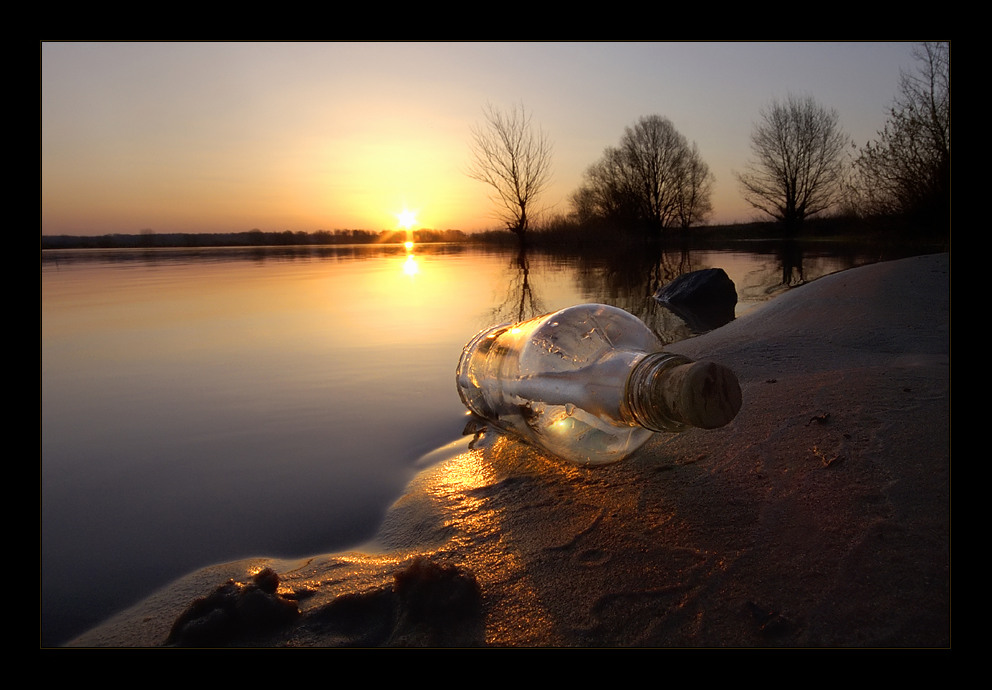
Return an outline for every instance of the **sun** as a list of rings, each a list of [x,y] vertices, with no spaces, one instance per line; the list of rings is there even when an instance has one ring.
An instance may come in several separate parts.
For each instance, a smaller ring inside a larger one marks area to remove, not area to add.
[[[415,211],[405,209],[396,215],[398,219],[398,224],[400,229],[409,230],[415,225],[417,224],[417,216]]]

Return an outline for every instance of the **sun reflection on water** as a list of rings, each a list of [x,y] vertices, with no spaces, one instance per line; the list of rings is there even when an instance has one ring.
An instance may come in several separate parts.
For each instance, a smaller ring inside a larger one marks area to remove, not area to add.
[[[403,272],[408,276],[413,277],[419,273],[419,266],[414,254],[408,253],[403,265]]]

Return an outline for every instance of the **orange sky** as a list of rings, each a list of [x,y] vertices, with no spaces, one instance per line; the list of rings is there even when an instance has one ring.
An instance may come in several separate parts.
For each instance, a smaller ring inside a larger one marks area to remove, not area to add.
[[[553,212],[566,212],[568,195],[580,184],[582,173],[641,116],[661,113],[697,145],[716,176],[713,222],[734,222],[755,217],[742,201],[732,175],[748,158],[748,134],[762,104],[789,91],[809,94],[840,113],[842,125],[862,144],[884,124],[885,110],[897,91],[899,70],[912,68],[911,44],[551,43],[55,43],[42,43],[42,234],[134,233],[146,228],[161,232],[225,232],[250,230],[393,229],[404,208],[417,212],[418,226],[469,231],[497,227],[486,188],[466,175],[471,127],[488,101],[503,108],[522,102],[555,143],[554,184],[542,201]]]

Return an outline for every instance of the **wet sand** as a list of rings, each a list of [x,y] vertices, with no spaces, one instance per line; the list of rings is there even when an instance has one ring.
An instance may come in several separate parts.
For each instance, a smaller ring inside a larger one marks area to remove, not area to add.
[[[391,509],[375,542],[346,552],[289,561],[260,558],[214,566],[191,574],[73,641],[73,646],[291,646],[872,647],[950,647],[950,255],[941,254],[867,266],[828,276],[784,294],[717,331],[672,345],[669,350],[726,364],[739,374],[744,400],[740,415],[724,429],[657,436],[628,460],[607,467],[581,468],[547,457],[517,441],[491,436],[422,471]]]

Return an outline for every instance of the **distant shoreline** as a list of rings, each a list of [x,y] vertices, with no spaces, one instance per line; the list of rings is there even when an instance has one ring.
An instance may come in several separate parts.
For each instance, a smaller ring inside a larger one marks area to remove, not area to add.
[[[620,245],[650,241],[662,244],[728,246],[738,242],[794,240],[851,244],[922,244],[928,252],[949,250],[950,232],[925,232],[893,224],[882,224],[856,219],[838,217],[808,221],[800,236],[784,237],[780,227],[771,221],[694,227],[684,230],[671,228],[656,236],[619,228],[562,224],[538,228],[527,234],[527,246],[568,248],[587,246]],[[159,232],[146,229],[136,233],[109,233],[98,235],[41,235],[40,249],[114,249],[324,246],[394,244],[412,241],[416,244],[440,243],[502,245],[518,245],[519,239],[509,230],[492,230],[469,233],[457,229],[379,230],[346,229],[307,231],[253,231],[218,233]]]

